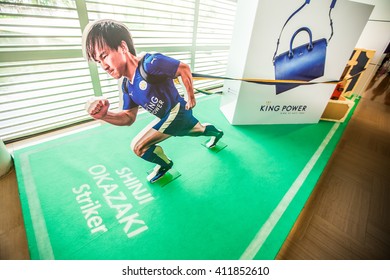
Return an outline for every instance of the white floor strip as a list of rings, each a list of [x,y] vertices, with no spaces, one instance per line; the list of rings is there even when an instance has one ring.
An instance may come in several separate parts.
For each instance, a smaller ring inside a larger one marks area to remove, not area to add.
[[[271,214],[267,220],[264,224],[260,229],[254,238],[240,258],[242,260],[249,260],[253,259],[261,248],[289,205],[303,184],[316,163],[341,123],[335,123],[317,150],[313,155],[309,161],[293,183],[278,205]]]
[[[39,197],[33,176],[31,172],[31,168],[28,156],[29,156],[29,153],[25,153],[20,157],[21,162],[23,178],[28,204],[33,229],[39,256],[39,259],[48,260],[54,260],[54,255],[52,247],[46,225],[46,222],[43,214]]]
[[[63,132],[60,130],[53,132],[46,136],[37,136],[36,139],[34,138],[29,139],[20,141],[20,143],[17,142],[13,145],[12,145],[10,149],[13,155],[13,151],[23,149],[32,146],[51,141],[57,139],[80,132],[101,126],[101,123],[94,123],[85,127],[75,128],[74,127],[71,131]]]

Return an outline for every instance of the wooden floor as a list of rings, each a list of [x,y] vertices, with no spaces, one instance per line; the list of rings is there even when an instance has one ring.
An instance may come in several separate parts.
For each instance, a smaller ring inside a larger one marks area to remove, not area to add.
[[[380,92],[371,90],[366,92],[354,114],[334,154],[329,162],[312,195],[278,255],[276,259],[298,259],[302,260],[319,259],[390,259],[390,93],[387,86],[387,91]],[[29,259],[26,236],[22,218],[15,173],[13,170],[0,180],[0,259],[9,259],[14,260]]]
[[[276,259],[312,260],[353,260],[358,259],[369,260],[390,259],[390,88],[388,83],[378,91],[377,87],[366,91],[340,141],[333,155],[305,207],[279,253]]]

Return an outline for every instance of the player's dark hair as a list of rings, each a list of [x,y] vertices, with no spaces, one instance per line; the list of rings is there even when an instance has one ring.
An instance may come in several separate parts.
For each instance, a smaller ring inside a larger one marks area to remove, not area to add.
[[[88,61],[95,58],[95,51],[96,45],[100,50],[106,46],[112,49],[117,49],[120,45],[122,41],[125,41],[131,54],[136,55],[136,53],[133,42],[131,34],[128,28],[124,24],[117,22],[113,20],[98,20],[92,24],[87,35],[85,43],[85,49]]]

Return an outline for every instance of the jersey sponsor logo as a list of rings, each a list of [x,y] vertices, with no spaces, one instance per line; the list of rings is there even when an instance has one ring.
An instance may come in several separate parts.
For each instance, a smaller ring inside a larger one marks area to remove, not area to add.
[[[154,96],[153,95],[150,99],[150,101],[143,106],[145,109],[154,115],[156,115],[160,110],[163,106],[164,105],[164,101],[161,100]]]

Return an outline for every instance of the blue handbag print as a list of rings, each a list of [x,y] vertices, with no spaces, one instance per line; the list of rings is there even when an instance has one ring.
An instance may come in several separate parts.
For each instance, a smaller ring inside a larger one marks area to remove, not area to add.
[[[310,29],[306,27],[302,27],[295,32],[292,37],[290,43],[290,49],[287,51],[275,57],[274,65],[275,67],[275,80],[289,80],[310,81],[324,75],[326,55],[327,41],[325,38],[314,41],[312,41],[312,34]],[[293,42],[296,35],[303,31],[307,32],[309,36],[309,43],[293,48]],[[276,95],[296,87],[300,84],[286,83],[276,84]]]
[[[336,0],[332,0],[329,12],[329,17],[331,30],[331,34],[328,40],[324,38],[313,41],[311,30],[307,27],[301,27],[294,33],[290,41],[290,46],[289,50],[279,55],[277,55],[280,40],[283,30],[292,17],[294,16],[308,4],[310,3],[310,0],[306,0],[304,4],[298,8],[295,12],[291,14],[283,26],[278,38],[275,52],[273,57],[273,61],[275,70],[275,80],[286,80],[309,81],[320,77],[324,75],[325,70],[326,52],[327,46],[333,35],[333,23],[331,17],[331,12],[336,3]],[[309,43],[293,48],[293,43],[296,36],[303,31],[308,33],[309,37]],[[276,95],[296,87],[301,84],[292,82],[290,83],[276,83]]]

